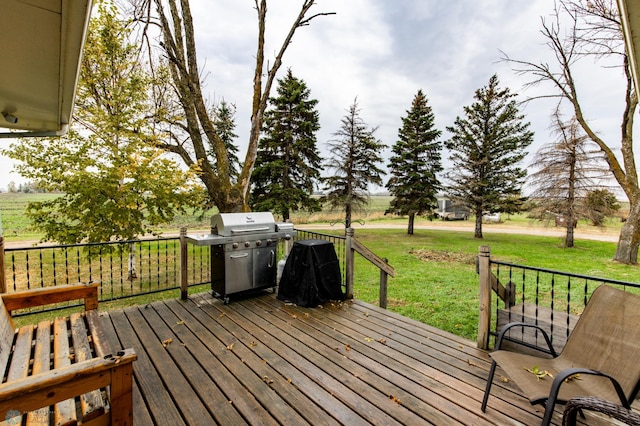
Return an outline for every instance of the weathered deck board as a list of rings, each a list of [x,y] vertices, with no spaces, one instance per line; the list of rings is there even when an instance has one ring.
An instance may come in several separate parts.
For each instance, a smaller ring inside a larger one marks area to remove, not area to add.
[[[114,311],[101,315],[106,327],[105,337],[113,347],[134,347],[138,356],[134,369],[134,421],[137,425],[156,424],[260,424],[318,425],[469,424],[479,425],[540,424],[543,410],[531,406],[512,383],[496,380],[486,414],[480,408],[490,361],[486,353],[476,348],[474,343],[382,309],[357,301],[311,309],[287,305],[268,294],[224,304],[207,293],[191,296],[188,301],[171,300]],[[560,423],[560,416],[556,413],[555,422]]]

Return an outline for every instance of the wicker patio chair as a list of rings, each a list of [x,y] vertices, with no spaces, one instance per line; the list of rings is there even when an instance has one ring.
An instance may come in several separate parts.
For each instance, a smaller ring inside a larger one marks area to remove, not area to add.
[[[506,333],[513,327],[535,327],[530,324],[514,323],[507,324],[500,333],[496,345],[496,351],[490,354],[493,360],[490,370],[482,406],[485,411],[497,364],[501,367],[509,378],[523,391],[532,404],[542,404],[546,407],[542,425],[550,424],[556,403],[566,403],[572,398],[578,396],[595,396],[611,401],[618,401],[627,409],[640,390],[640,313],[640,297],[609,286],[602,285],[595,290],[560,355],[556,357],[546,333],[542,332],[554,357],[548,358],[500,350],[501,343]],[[540,377],[527,370],[549,371],[550,375]]]
[[[605,414],[616,420],[632,426],[640,426],[640,414],[632,410],[606,400],[595,397],[574,397],[566,405],[563,416],[563,426],[576,426],[577,417],[578,411],[593,411]]]

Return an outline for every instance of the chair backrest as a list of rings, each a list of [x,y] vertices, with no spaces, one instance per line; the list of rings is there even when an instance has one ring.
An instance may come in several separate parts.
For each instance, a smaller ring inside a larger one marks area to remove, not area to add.
[[[1,295],[0,298],[0,382],[1,382],[7,366],[12,348],[15,330],[11,317],[5,307]]]
[[[627,398],[634,398],[640,378],[640,296],[601,284],[593,293],[585,309],[572,332],[560,357],[570,360],[577,367],[584,367],[604,372],[614,377],[621,385]]]

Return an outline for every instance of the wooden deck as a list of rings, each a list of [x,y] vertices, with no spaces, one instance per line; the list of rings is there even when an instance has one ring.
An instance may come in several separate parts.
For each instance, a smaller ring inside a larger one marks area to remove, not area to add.
[[[134,420],[136,425],[222,424],[355,425],[378,424],[382,425],[463,424],[484,425],[539,424],[542,416],[540,408],[531,406],[512,383],[495,383],[487,412],[482,414],[480,407],[489,366],[488,355],[475,347],[475,343],[359,301],[310,309],[286,305],[269,294],[225,304],[206,293],[190,296],[189,301],[169,300],[102,314],[112,346],[135,347],[138,358],[134,365]],[[558,412],[554,421],[561,423]]]

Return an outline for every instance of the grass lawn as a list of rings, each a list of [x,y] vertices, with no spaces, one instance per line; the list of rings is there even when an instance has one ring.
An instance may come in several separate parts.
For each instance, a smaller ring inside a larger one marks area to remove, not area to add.
[[[634,282],[640,282],[640,269],[636,266],[618,264],[611,260],[615,251],[615,243],[582,240],[578,240],[574,249],[563,248],[561,238],[491,233],[481,240],[475,239],[472,232],[436,230],[418,230],[412,237],[398,229],[357,229],[356,236],[359,240],[379,256],[387,258],[396,271],[396,276],[388,281],[388,305],[389,309],[437,327],[474,340],[477,332],[478,304],[478,277],[475,270],[475,259],[480,245],[491,246],[492,257],[498,260],[532,266]],[[354,297],[377,305],[379,294],[379,270],[360,256],[356,256]]]

